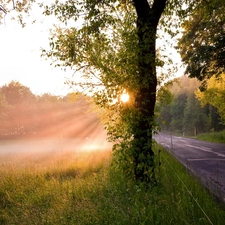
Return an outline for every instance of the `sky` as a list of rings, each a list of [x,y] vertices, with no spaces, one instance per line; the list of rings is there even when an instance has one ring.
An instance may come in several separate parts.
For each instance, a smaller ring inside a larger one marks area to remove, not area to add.
[[[70,91],[68,85],[64,84],[68,78],[72,76],[73,71],[69,70],[65,71],[50,65],[51,61],[41,58],[41,48],[49,48],[49,29],[53,28],[53,22],[50,17],[44,17],[39,19],[40,14],[39,13],[37,21],[34,25],[28,22],[32,20],[30,19],[25,20],[29,23],[23,28],[17,22],[11,20],[11,15],[7,15],[1,20],[0,29],[0,87],[11,82],[12,80],[20,82],[23,86],[29,87],[34,94],[40,95],[44,93],[48,93],[56,95],[64,95]],[[172,53],[175,63],[180,63],[179,55],[173,50]],[[183,67],[175,76],[183,75]]]
[[[0,87],[11,82],[12,80],[20,82],[23,85],[29,87],[32,92],[39,95],[45,93],[49,93],[57,95],[63,95],[69,92],[68,85],[65,85],[66,78],[72,75],[72,71],[65,72],[59,68],[50,65],[51,60],[48,61],[41,57],[41,48],[48,48],[49,28],[53,27],[51,22],[41,21],[34,24],[29,24],[24,28],[14,20],[13,22],[7,14],[3,20],[1,20],[0,29]]]

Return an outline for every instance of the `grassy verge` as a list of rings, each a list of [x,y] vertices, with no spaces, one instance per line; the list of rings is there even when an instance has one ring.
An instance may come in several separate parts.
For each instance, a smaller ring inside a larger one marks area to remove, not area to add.
[[[225,131],[220,131],[222,132],[213,132],[209,133],[199,134],[197,137],[198,140],[203,140],[212,142],[221,143],[225,143]]]
[[[165,151],[161,148],[161,166],[157,172],[159,181],[158,185],[146,188],[125,179],[122,174],[110,167],[111,157],[111,153],[107,151],[103,152],[81,153],[80,154],[71,152],[40,155],[23,155],[15,157],[0,157],[0,224],[15,225],[19,224],[26,225],[36,224],[61,225],[66,224],[70,225],[107,224],[112,225],[116,224],[123,225],[146,225],[157,224],[161,225],[176,224],[198,224],[202,225],[213,224],[220,225],[224,224],[225,218],[225,212],[199,184],[191,177],[187,173],[184,167],[181,165]],[[156,146],[157,151],[160,147]]]

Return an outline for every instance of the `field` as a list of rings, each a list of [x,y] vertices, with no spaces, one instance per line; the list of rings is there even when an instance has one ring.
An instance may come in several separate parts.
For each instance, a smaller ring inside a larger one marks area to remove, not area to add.
[[[198,140],[203,140],[212,142],[221,143],[225,143],[225,131],[221,131],[219,132],[215,132],[207,133],[199,134],[197,137]]]
[[[49,224],[59,225],[66,224],[70,225],[105,224],[137,225],[142,224],[148,225],[153,224],[167,225],[170,224],[200,224],[204,225],[208,224],[223,225],[225,220],[225,212],[223,206],[216,202],[211,195],[207,193],[197,181],[193,179],[181,165],[159,146],[155,146],[155,150],[157,154],[159,149],[161,150],[160,157],[161,166],[156,170],[158,182],[155,186],[143,186],[125,178],[120,171],[111,165],[112,159],[112,154],[110,150],[104,149],[100,151],[96,151],[97,149],[77,151],[65,149],[48,151],[38,151],[6,153],[0,155],[0,225],[13,225]],[[0,146],[6,145],[5,143]]]

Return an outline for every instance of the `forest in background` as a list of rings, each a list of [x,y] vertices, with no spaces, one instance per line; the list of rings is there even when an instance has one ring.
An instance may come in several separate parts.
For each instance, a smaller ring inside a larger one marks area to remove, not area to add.
[[[47,93],[40,96],[34,95],[29,88],[16,81],[13,81],[8,84],[0,87],[0,139],[9,139],[31,137],[47,137],[51,136],[58,137],[76,137],[80,135],[78,129],[82,123],[88,123],[81,125],[88,127],[91,125],[93,128],[99,125],[99,121],[94,113],[86,115],[90,105],[83,96],[77,96],[71,93],[63,97],[55,96]]]
[[[213,105],[219,104],[220,106],[224,106],[225,103],[223,97],[220,98],[216,104],[212,104],[206,103],[210,100],[209,96],[203,96],[209,99],[204,102],[201,98],[196,97],[203,93],[205,94],[209,92],[212,94],[210,95],[219,98],[219,93],[215,86],[202,92],[198,89],[201,87],[201,83],[195,78],[188,78],[186,75],[176,79],[169,83],[159,90],[158,96],[157,107],[157,112],[158,116],[157,120],[162,130],[179,134],[191,136],[196,136],[201,133],[216,132],[220,131],[225,129],[223,121],[221,117],[222,113],[218,113],[218,108]],[[218,91],[224,92],[224,87]]]
[[[7,139],[31,137],[47,137],[51,136],[58,137],[76,137],[80,135],[77,129],[81,123],[89,123],[82,126],[90,126],[87,124],[94,124],[93,127],[98,126],[99,120],[95,114],[93,113],[87,115],[87,112],[90,112],[90,105],[83,95],[78,96],[72,93],[62,97],[49,94],[45,94],[38,96],[32,93],[29,88],[16,81],[13,81],[8,84],[0,87],[0,139]],[[225,129],[225,127],[217,108],[211,104],[206,104],[202,107],[201,100],[197,97],[199,88],[201,84],[196,78],[188,78],[186,75],[173,80],[161,88],[158,93],[157,104],[156,108],[157,120],[161,130],[184,135],[195,136],[201,133],[217,132]],[[223,106],[225,102],[221,101],[219,105]],[[210,90],[205,90],[205,93]]]

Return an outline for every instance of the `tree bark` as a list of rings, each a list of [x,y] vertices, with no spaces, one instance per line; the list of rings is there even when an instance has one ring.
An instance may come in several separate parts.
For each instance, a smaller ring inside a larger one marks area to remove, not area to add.
[[[154,120],[154,111],[156,99],[157,76],[156,75],[156,36],[159,20],[166,6],[166,0],[154,0],[151,8],[147,0],[133,0],[133,3],[136,10],[137,16],[138,45],[138,75],[137,79],[139,88],[135,99],[136,105],[135,105],[137,114],[133,128],[134,140],[133,139],[134,159],[134,175],[136,180],[141,181],[149,181],[154,178],[154,153],[152,147],[152,132]]]

